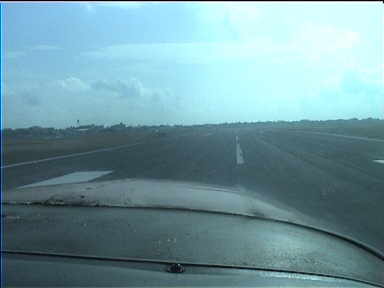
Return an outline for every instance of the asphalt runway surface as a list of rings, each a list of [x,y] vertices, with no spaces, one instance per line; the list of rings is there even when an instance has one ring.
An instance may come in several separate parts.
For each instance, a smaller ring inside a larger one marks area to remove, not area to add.
[[[242,187],[272,202],[281,203],[312,217],[320,228],[331,230],[363,242],[384,254],[384,164],[373,161],[384,159],[384,141],[378,141],[360,137],[346,137],[337,135],[278,129],[240,128],[208,128],[191,132],[148,138],[135,144],[77,155],[10,167],[3,169],[5,193],[12,193],[13,189],[26,185],[81,171],[113,171],[91,181],[102,181],[127,178],[160,179],[203,183],[231,187]]]

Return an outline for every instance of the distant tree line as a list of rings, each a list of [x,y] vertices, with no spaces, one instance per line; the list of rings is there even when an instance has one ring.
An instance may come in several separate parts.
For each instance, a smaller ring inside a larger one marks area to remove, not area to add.
[[[313,120],[305,119],[297,121],[289,121],[279,120],[275,121],[235,122],[228,122],[212,124],[207,124],[185,125],[181,124],[169,125],[162,124],[156,125],[134,125],[127,126],[121,122],[110,126],[98,125],[93,124],[74,127],[73,126],[66,128],[46,128],[38,126],[34,126],[27,128],[19,128],[15,129],[9,128],[2,129],[1,133],[5,136],[24,137],[60,137],[70,135],[77,135],[83,133],[107,132],[136,130],[161,129],[207,128],[222,127],[226,128],[247,127],[261,126],[281,128],[327,128],[350,127],[383,127],[384,130],[384,119],[370,118],[362,119],[352,118],[350,119],[322,120]]]

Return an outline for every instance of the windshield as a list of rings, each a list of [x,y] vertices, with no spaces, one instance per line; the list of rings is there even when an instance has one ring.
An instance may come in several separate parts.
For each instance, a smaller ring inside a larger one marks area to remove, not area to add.
[[[144,193],[149,205],[167,200],[194,209],[200,208],[249,214],[252,207],[254,215],[285,220],[333,232],[356,241],[384,254],[384,232],[381,221],[384,217],[384,151],[383,4],[379,2],[308,3],[220,2],[121,2],[37,3],[2,3],[2,96],[3,106],[2,145],[3,196],[31,201],[30,195],[43,196],[34,190],[52,187],[64,195],[60,185],[79,183],[95,184],[130,179],[161,181],[162,185],[187,183],[202,193],[181,194],[184,188],[171,189],[166,185],[164,199],[156,192],[156,200],[152,200],[149,187]],[[38,199],[40,204],[52,205],[65,202],[65,196],[58,200]],[[134,205],[124,198],[106,201],[115,205]],[[231,196],[217,197],[214,190],[232,191]],[[193,203],[179,199],[177,195],[188,195]]]

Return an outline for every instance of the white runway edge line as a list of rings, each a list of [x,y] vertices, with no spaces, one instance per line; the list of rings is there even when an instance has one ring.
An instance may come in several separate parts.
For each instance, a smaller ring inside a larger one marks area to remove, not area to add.
[[[83,182],[87,182],[108,174],[112,173],[113,171],[109,170],[111,171],[86,171],[76,172],[53,178],[43,181],[38,182],[31,184],[25,185],[17,188],[25,188],[32,187],[45,186],[63,184],[79,183]]]
[[[384,139],[373,138],[357,136],[347,135],[331,133],[321,132],[305,131],[301,131],[299,132],[305,133],[316,134],[321,135],[338,137],[350,139],[363,141],[367,141],[384,143]]]
[[[43,162],[56,160],[74,157],[91,154],[96,153],[109,151],[116,150],[122,148],[127,148],[136,146],[142,143],[140,142],[137,143],[129,144],[111,147],[109,148],[105,148],[83,152],[70,154],[59,156],[53,157],[37,160],[23,162],[7,165],[1,167],[2,169],[7,168],[22,166],[27,165],[35,164]]]
[[[237,165],[241,165],[244,164],[243,152],[242,152],[239,141],[239,137],[237,135],[236,137],[236,161]]]

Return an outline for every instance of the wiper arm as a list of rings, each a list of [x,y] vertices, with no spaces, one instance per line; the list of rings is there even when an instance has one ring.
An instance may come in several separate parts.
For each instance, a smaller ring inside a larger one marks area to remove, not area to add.
[[[129,257],[111,257],[90,255],[76,254],[65,253],[47,252],[33,251],[11,250],[7,249],[0,252],[3,254],[32,256],[55,257],[78,259],[91,260],[107,261],[122,262],[145,263],[172,265],[177,264],[185,266],[216,268],[239,269],[243,269],[261,271],[269,272],[286,273],[301,275],[324,277],[353,281],[379,287],[384,287],[384,286],[377,283],[372,282],[351,277],[341,276],[336,276],[331,274],[321,273],[302,272],[298,271],[283,269],[259,268],[259,267],[240,265],[217,264],[211,263],[199,263],[183,261],[164,260],[154,259],[139,258]]]

